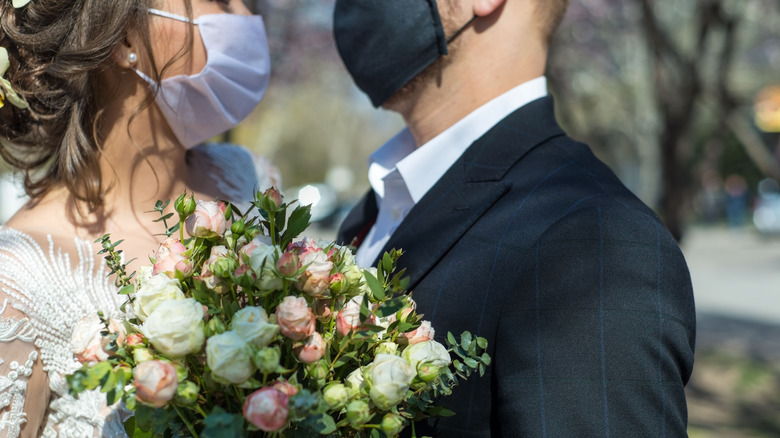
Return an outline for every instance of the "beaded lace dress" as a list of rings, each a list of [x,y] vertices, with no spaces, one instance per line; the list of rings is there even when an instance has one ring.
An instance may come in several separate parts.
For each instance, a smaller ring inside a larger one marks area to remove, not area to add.
[[[65,376],[81,367],[72,354],[70,342],[73,327],[82,317],[102,311],[109,316],[119,316],[119,307],[125,298],[118,295],[102,259],[98,256],[92,243],[74,237],[75,252],[69,253],[56,246],[51,237],[42,245],[20,231],[0,226],[0,438],[15,438],[19,436],[26,421],[25,407],[45,399],[45,394],[27,385],[32,378],[35,363],[40,357],[43,370],[48,377],[49,403],[41,434],[46,438],[126,437],[123,424],[127,414],[119,407],[107,407],[104,395],[97,391],[83,393],[77,400],[70,396]],[[255,190],[279,185],[278,171],[266,161],[237,146],[221,145],[196,147],[187,154],[190,169],[211,180],[223,198],[239,203],[251,200]]]

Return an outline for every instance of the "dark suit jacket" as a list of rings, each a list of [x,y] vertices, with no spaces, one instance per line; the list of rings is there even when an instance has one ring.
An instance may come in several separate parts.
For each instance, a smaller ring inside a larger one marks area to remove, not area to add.
[[[410,212],[385,247],[405,250],[399,265],[407,268],[418,309],[432,323],[440,342],[449,330],[457,335],[466,329],[487,339],[493,362],[484,378],[474,376],[443,401],[457,416],[428,422],[434,431],[417,429],[417,435],[485,437],[686,437],[687,412],[684,388],[691,374],[694,357],[695,323],[694,302],[688,269],[678,245],[656,215],[632,194],[587,147],[568,138],[555,121],[552,98],[547,97],[520,108],[479,138]],[[339,239],[346,244],[372,221],[377,209],[371,192],[343,223]]]

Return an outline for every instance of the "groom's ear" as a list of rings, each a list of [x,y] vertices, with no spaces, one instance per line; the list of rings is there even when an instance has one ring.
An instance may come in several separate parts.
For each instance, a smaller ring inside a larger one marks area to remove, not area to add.
[[[474,0],[474,4],[473,11],[475,16],[481,17],[485,17],[490,15],[501,7],[507,0]]]

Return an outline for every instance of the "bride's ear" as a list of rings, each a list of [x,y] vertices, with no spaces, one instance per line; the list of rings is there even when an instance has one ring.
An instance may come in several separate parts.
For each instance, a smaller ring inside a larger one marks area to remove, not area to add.
[[[138,62],[138,52],[129,41],[127,37],[125,37],[124,41],[115,48],[112,54],[112,58],[119,67],[127,69],[134,68]]]

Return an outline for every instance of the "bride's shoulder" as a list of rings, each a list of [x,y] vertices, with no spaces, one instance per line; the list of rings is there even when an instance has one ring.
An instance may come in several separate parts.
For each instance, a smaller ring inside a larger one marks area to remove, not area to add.
[[[252,200],[255,190],[264,190],[272,186],[281,188],[281,180],[279,171],[271,162],[264,157],[254,153],[245,147],[227,143],[210,143],[195,147],[188,152],[187,160],[191,171],[208,179],[210,184],[215,184],[221,196],[235,202]]]

